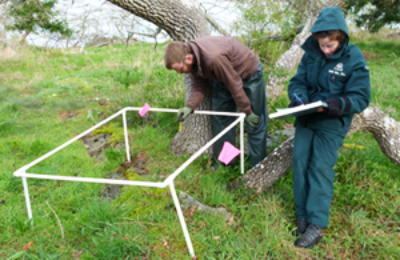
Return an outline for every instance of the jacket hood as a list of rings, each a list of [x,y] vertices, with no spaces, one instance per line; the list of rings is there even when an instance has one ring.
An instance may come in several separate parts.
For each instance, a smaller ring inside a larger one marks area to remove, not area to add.
[[[349,39],[349,34],[347,25],[345,19],[344,15],[340,8],[336,6],[331,6],[333,7],[327,7],[322,10],[319,15],[316,21],[310,30],[311,33],[314,33],[322,31],[339,30],[341,30],[346,33],[346,34]]]

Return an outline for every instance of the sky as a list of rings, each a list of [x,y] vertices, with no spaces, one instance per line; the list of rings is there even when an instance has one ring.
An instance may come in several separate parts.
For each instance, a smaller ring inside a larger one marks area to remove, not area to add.
[[[54,36],[43,34],[30,34],[27,39],[28,44],[40,46],[55,47],[70,47],[77,46],[81,47],[86,45],[89,39],[98,38],[98,42],[105,41],[105,38],[110,38],[114,37],[126,39],[130,32],[135,32],[151,34],[155,31],[157,27],[151,23],[139,18],[117,6],[105,1],[91,0],[82,0],[78,1],[64,0],[59,0],[56,8],[60,13],[60,17],[64,17],[67,21],[70,28],[76,31],[73,36],[69,41],[61,40]],[[225,29],[229,31],[235,21],[240,16],[239,12],[233,3],[229,1],[220,1],[217,6],[216,1],[200,1],[203,7],[207,9],[207,13],[211,16]],[[154,42],[154,38],[136,35],[133,37],[141,41],[150,42]],[[165,32],[158,35],[157,40],[160,43],[166,41],[168,37]],[[212,31],[212,35],[219,35],[216,31]]]

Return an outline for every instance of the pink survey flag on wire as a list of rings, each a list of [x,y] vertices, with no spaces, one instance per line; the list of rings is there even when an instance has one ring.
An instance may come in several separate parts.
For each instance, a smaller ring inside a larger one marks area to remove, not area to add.
[[[148,104],[149,103],[145,103],[144,107],[140,109],[140,111],[138,112],[141,117],[142,117],[149,111],[150,107]]]
[[[238,149],[230,143],[229,142],[225,141],[222,149],[218,158],[218,160],[227,165],[238,155],[240,154],[240,150]]]

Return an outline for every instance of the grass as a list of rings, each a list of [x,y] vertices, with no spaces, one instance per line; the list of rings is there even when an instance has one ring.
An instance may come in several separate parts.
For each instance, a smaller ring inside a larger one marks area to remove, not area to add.
[[[106,189],[106,185],[29,179],[30,195],[34,219],[33,225],[28,221],[21,180],[11,175],[15,170],[37,158],[126,106],[141,106],[147,101],[152,107],[177,108],[184,104],[183,78],[165,70],[162,63],[163,44],[154,52],[151,44],[137,44],[129,47],[129,53],[120,45],[86,49],[81,55],[59,50],[28,47],[21,48],[16,56],[0,62],[0,132],[1,136],[0,155],[0,198],[6,201],[0,205],[0,259],[190,259],[171,196],[168,189],[133,187],[123,187],[115,200],[108,200],[101,196]],[[325,230],[324,242],[311,251],[293,247],[294,209],[290,173],[283,177],[271,188],[260,194],[245,189],[228,191],[227,187],[238,175],[237,168],[222,168],[215,172],[208,170],[209,158],[201,157],[188,167],[175,181],[177,191],[183,190],[208,206],[226,208],[234,217],[235,224],[226,223],[224,217],[200,212],[184,213],[196,254],[201,259],[398,259],[400,255],[400,183],[399,168],[381,153],[371,134],[357,133],[346,138],[344,143],[362,145],[367,149],[342,149],[336,167],[335,187],[329,228]],[[170,151],[170,142],[178,130],[175,114],[156,113],[145,120],[133,113],[128,116],[130,142],[132,146],[134,167],[124,173],[131,180],[161,181],[189,157],[177,157]],[[125,155],[124,149],[115,144],[123,141],[121,120],[117,119],[95,133],[111,133],[110,146],[104,152],[105,161],[97,161],[89,155],[83,142],[78,141],[32,168],[34,173],[107,178],[121,170]],[[370,55],[368,62],[371,73],[373,92],[372,104],[385,111],[391,106],[390,116],[400,122],[398,90],[400,74],[396,69],[400,63],[399,42],[356,40],[355,44]],[[268,132],[273,133],[294,121],[270,120]],[[287,98],[284,94],[269,104],[270,112],[276,107],[287,106]]]

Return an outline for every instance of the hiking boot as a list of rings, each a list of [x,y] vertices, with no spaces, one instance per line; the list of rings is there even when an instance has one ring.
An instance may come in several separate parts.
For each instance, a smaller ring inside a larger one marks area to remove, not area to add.
[[[294,244],[298,247],[305,248],[312,248],[319,243],[322,238],[322,227],[320,227],[314,224],[309,224],[305,232],[300,238],[296,240]]]
[[[297,219],[296,222],[297,229],[294,231],[293,232],[293,236],[299,237],[300,236],[305,233],[306,230],[309,224],[308,223],[306,219]]]

